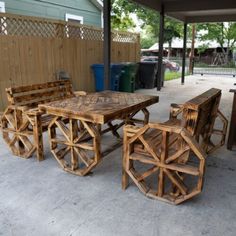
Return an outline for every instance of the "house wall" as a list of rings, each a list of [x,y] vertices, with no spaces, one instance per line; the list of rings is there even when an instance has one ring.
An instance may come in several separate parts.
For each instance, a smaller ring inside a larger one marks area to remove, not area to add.
[[[10,13],[24,15],[42,17],[48,18],[65,20],[65,14],[67,13],[82,16],[83,18],[83,23],[88,25],[92,25],[96,26],[101,27],[101,11],[89,0],[0,0],[0,2],[5,2],[6,13]]]

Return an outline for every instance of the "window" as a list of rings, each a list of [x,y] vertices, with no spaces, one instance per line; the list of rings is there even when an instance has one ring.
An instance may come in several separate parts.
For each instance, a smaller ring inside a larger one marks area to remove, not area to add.
[[[66,13],[65,17],[66,19],[66,21],[71,22],[82,24],[83,24],[83,17],[81,16],[70,14]]]
[[[82,39],[83,39],[83,29],[82,31],[81,27],[69,26],[67,26],[66,31],[67,37],[76,37],[76,38],[78,37]],[[66,13],[65,17],[66,21],[73,23],[83,24],[83,17],[81,16],[70,14]]]
[[[4,2],[0,2],[0,12],[5,13],[5,3]]]

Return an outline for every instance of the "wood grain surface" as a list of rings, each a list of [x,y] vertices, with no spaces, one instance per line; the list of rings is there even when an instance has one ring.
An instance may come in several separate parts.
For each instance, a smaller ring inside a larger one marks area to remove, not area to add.
[[[179,204],[197,195],[202,191],[205,169],[205,159],[208,153],[213,151],[223,145],[227,128],[227,121],[223,114],[218,110],[221,96],[221,90],[213,88],[186,102],[182,105],[173,104],[171,110],[170,119],[163,123],[149,123],[143,127],[139,127],[130,125],[126,125],[124,129],[124,142],[122,186],[125,190],[129,183],[130,178],[134,183],[146,196],[173,204]],[[223,125],[221,130],[214,128],[216,118],[219,118]],[[215,143],[211,140],[213,135],[220,135],[220,143]]]
[[[138,111],[149,106],[158,102],[160,97],[156,96],[151,96],[139,94],[108,91],[103,91],[105,92],[100,92],[88,94],[85,96],[70,98],[59,101],[52,102],[45,104],[40,104],[39,107],[42,110],[47,111],[47,113],[55,115],[60,115],[65,117],[83,120],[97,123],[104,124],[111,120],[118,119],[124,119],[128,115],[133,112]]]

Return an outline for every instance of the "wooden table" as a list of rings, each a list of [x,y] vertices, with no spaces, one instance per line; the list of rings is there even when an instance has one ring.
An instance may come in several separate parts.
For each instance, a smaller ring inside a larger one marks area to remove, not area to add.
[[[230,89],[229,93],[230,92],[233,92],[234,93],[233,104],[232,103],[231,119],[229,129],[229,134],[227,144],[227,149],[232,150],[233,145],[235,145],[236,143],[236,89]]]
[[[139,94],[105,91],[104,92],[92,93],[85,96],[76,97],[39,105],[39,109],[46,111],[47,113],[56,116],[49,125],[50,148],[55,158],[64,170],[78,175],[83,176],[90,172],[100,161],[103,155],[101,152],[101,134],[111,131],[115,136],[119,138],[117,130],[126,123],[132,123],[130,124],[141,123],[146,124],[149,119],[149,113],[146,107],[156,103],[159,101],[159,97]],[[134,117],[141,110],[144,115],[144,120],[135,119]],[[117,125],[111,123],[115,120],[122,120]],[[103,130],[100,126],[107,123],[108,127]]]

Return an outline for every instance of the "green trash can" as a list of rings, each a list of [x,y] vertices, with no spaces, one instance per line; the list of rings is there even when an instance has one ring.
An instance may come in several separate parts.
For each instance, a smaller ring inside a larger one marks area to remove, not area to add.
[[[123,71],[121,76],[120,79],[120,86],[119,90],[123,92],[134,92],[135,88],[135,80],[137,69],[137,63],[127,62],[126,63],[122,63],[123,67]]]

